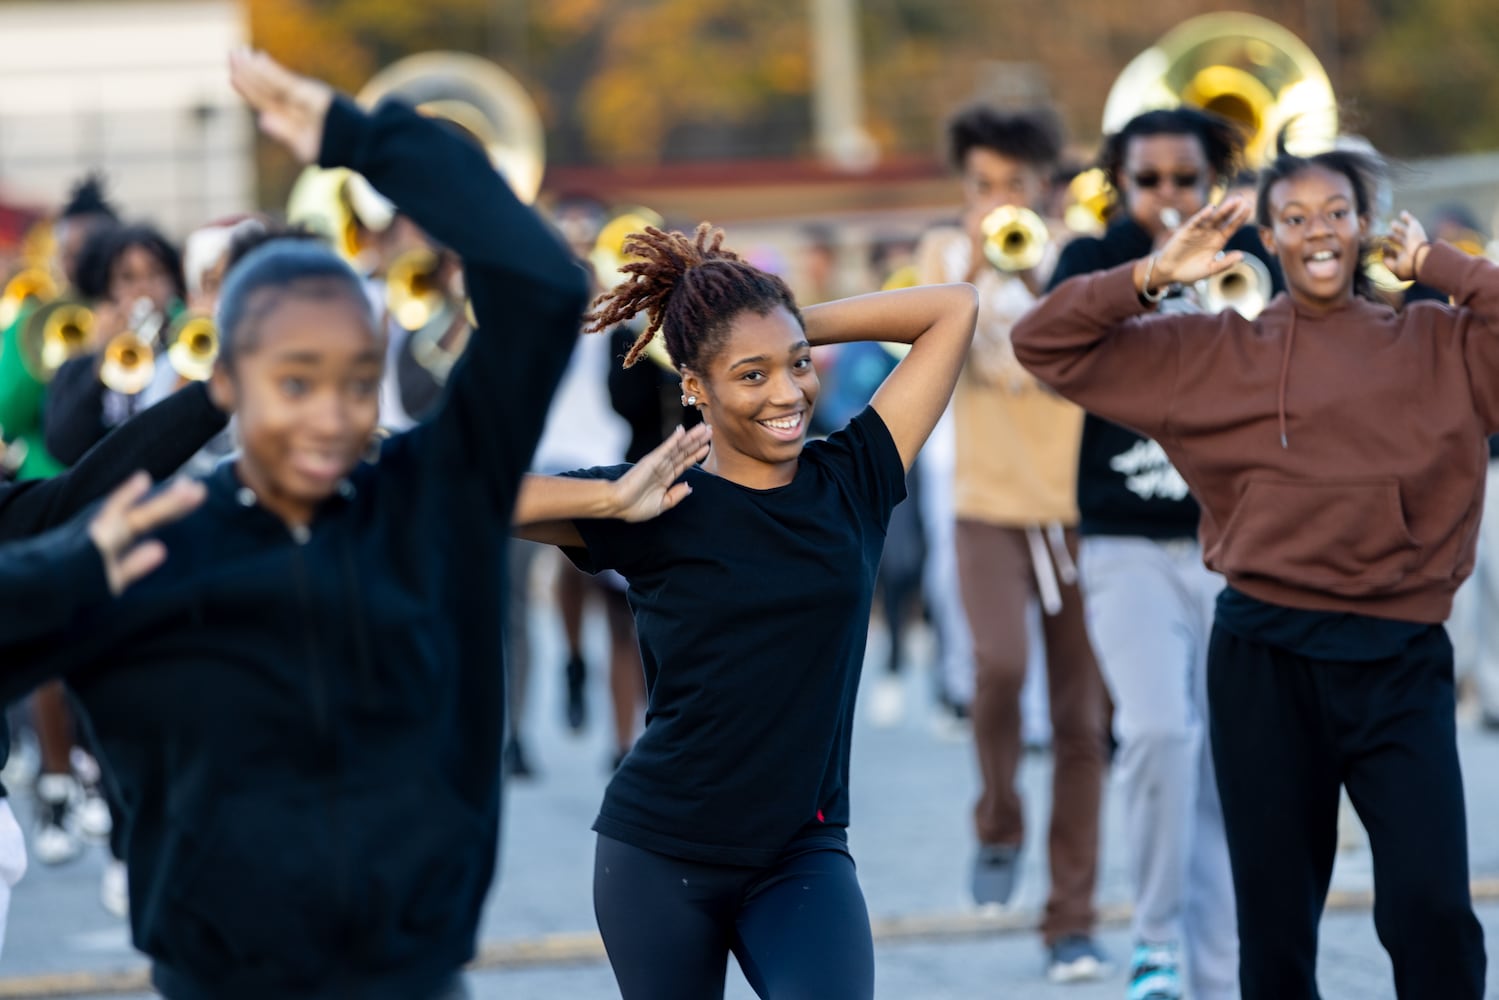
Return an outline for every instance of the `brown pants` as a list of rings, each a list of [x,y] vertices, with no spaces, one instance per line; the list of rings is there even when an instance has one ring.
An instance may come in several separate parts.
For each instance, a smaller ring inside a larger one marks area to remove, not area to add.
[[[1027,605],[1038,589],[1025,530],[962,520],[956,526],[959,580],[973,639],[976,681],[972,711],[973,731],[983,787],[974,811],[978,840],[985,844],[1019,844],[1025,839],[1022,805],[1014,784],[1021,751],[1020,696],[1027,669]],[[1063,607],[1057,615],[1042,615],[1053,738],[1053,791],[1048,844],[1051,886],[1041,930],[1048,945],[1069,934],[1090,933],[1096,920],[1093,899],[1097,875],[1102,784],[1106,760],[1106,691],[1087,636],[1081,596],[1076,584],[1059,583]],[[1066,545],[1075,558],[1078,546],[1075,532],[1066,532]]]

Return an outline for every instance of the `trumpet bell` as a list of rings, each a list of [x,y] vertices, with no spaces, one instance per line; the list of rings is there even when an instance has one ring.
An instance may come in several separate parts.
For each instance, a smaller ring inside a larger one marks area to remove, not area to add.
[[[1007,272],[1017,272],[1029,270],[1039,264],[1050,241],[1050,231],[1040,216],[1028,209],[1011,206],[1001,206],[988,214],[981,222],[981,229],[984,235],[983,250],[986,259],[997,269]]]
[[[1379,238],[1365,252],[1361,261],[1364,272],[1376,289],[1381,292],[1391,294],[1402,292],[1410,287],[1414,282],[1397,278],[1385,263],[1385,250],[1394,248],[1389,238]]]
[[[447,295],[439,280],[440,260],[436,252],[421,247],[403,254],[391,263],[387,271],[387,307],[391,315],[403,329],[414,332],[426,328],[447,303]]]
[[[621,268],[633,259],[624,252],[624,244],[631,235],[642,232],[648,227],[664,228],[664,219],[651,209],[637,206],[618,212],[601,227],[589,257],[597,278],[603,288],[612,288],[627,277]]]
[[[370,249],[370,239],[363,230],[378,228],[369,225],[355,212],[350,193],[350,183],[355,174],[346,168],[323,168],[309,165],[300,173],[291,190],[285,214],[289,223],[302,225],[326,239],[340,256],[358,270],[366,270],[364,265]]]
[[[0,292],[0,331],[7,329],[15,322],[24,308],[29,304],[50,301],[60,293],[56,282],[48,272],[39,268],[25,268],[14,275]]]
[[[1255,319],[1268,303],[1272,293],[1272,280],[1268,267],[1257,257],[1247,254],[1241,260],[1230,268],[1206,280],[1202,294],[1202,303],[1205,312],[1217,314],[1227,309],[1233,309],[1246,319]]]
[[[81,303],[67,300],[55,300],[38,308],[29,316],[20,332],[18,344],[23,366],[31,377],[39,383],[47,383],[65,362],[88,351],[92,342],[95,320],[93,312]]]
[[[134,332],[128,331],[112,338],[106,346],[100,368],[100,381],[108,388],[123,395],[138,395],[153,381],[156,367],[155,353],[149,344]]]
[[[1334,94],[1325,71],[1310,49],[1288,30],[1261,17],[1240,13],[1212,13],[1193,18],[1179,25],[1129,63],[1117,79],[1106,100],[1103,124],[1105,133],[1117,132],[1132,118],[1145,111],[1187,105],[1215,113],[1243,127],[1246,137],[1246,161],[1252,166],[1262,165],[1274,157],[1277,135],[1286,127],[1288,150],[1306,155],[1332,148],[1337,136],[1338,119]]]
[[[1064,212],[1064,223],[1070,231],[1087,235],[1101,235],[1107,226],[1112,202],[1107,180],[1102,169],[1095,167],[1081,172],[1070,181],[1067,188],[1067,206]]]
[[[219,343],[215,324],[212,319],[198,314],[182,320],[170,335],[167,356],[172,367],[182,378],[192,381],[204,381],[211,375],[218,352]]]

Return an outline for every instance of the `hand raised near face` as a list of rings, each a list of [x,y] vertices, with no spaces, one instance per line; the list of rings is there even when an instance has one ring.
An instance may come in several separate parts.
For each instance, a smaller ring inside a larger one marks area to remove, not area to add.
[[[1423,226],[1408,212],[1403,211],[1392,223],[1384,248],[1384,264],[1400,281],[1414,281],[1429,249],[1429,241]]]
[[[1226,199],[1218,205],[1206,207],[1189,218],[1172,234],[1158,253],[1149,274],[1149,287],[1140,290],[1152,293],[1168,284],[1188,284],[1210,277],[1231,267],[1242,259],[1242,251],[1224,252],[1224,247],[1236,232],[1250,220],[1251,208],[1247,200],[1237,196]],[[1137,268],[1137,288],[1144,282],[1144,271]]]
[[[651,519],[676,506],[692,492],[689,485],[678,481],[688,468],[702,461],[708,453],[712,429],[706,424],[700,424],[690,430],[679,427],[664,443],[645,456],[615,482],[614,516],[625,521],[643,521]]]
[[[284,145],[302,164],[315,162],[320,147],[325,119],[334,95],[333,89],[320,81],[293,73],[264,53],[245,48],[230,53],[230,79],[233,86],[257,113],[257,123],[264,133]]]
[[[142,499],[150,488],[150,478],[144,473],[137,473],[110,494],[88,525],[88,533],[102,559],[110,592],[116,597],[129,586],[160,566],[166,557],[166,549],[159,540],[141,541],[142,537],[160,527],[184,516],[200,504],[205,494],[203,484],[192,480],[179,480],[153,497]]]

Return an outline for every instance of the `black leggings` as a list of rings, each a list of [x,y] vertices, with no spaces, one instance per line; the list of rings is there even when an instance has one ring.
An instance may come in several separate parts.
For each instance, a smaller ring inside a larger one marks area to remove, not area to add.
[[[1364,662],[1331,662],[1309,658],[1213,629],[1208,666],[1211,739],[1235,887],[1240,940],[1240,984],[1243,1000],[1312,1000],[1318,996],[1315,973],[1318,929],[1334,861],[1340,785],[1345,786],[1370,838],[1375,884],[1374,924],[1392,960],[1396,991],[1401,1000],[1480,1000],[1485,987],[1484,935],[1471,906],[1463,789],[1455,743],[1452,651],[1444,630],[1434,626],[1392,659]]]
[[[595,914],[623,1000],[712,1000],[723,997],[728,955],[732,952],[757,996],[781,1000],[868,1000],[873,996],[874,962],[869,918],[850,854],[829,838],[795,844],[769,867],[757,868],[697,863],[665,856],[601,836],[597,842],[594,887]]]

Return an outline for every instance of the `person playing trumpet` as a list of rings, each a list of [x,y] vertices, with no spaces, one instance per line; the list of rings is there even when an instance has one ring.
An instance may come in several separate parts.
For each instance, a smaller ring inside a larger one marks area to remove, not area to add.
[[[1057,259],[1058,247],[1044,226],[1022,227],[1023,213],[1044,205],[1050,171],[1060,154],[1061,140],[1050,113],[1007,114],[982,105],[959,112],[947,126],[951,163],[962,175],[963,225],[930,231],[917,248],[917,267],[921,282],[971,281],[980,291],[977,332],[953,398],[957,454],[955,498],[958,579],[974,645],[975,683],[971,715],[983,789],[973,812],[978,843],[970,890],[979,904],[1006,904],[1014,893],[1025,826],[1015,780],[1022,747],[1020,695],[1026,677],[1028,640],[1044,640],[1055,756],[1052,811],[1048,843],[1051,883],[1042,928],[1051,979],[1063,981],[1102,975],[1107,961],[1092,937],[1102,783],[1105,761],[1105,694],[1088,638],[1074,568],[1077,514],[1074,491],[1082,410],[1048,391],[1016,364],[1009,342],[1010,326],[1034,304]],[[1038,599],[1043,611],[1041,636],[1027,636],[1028,604]],[[1008,220],[1011,237],[998,230]]]

